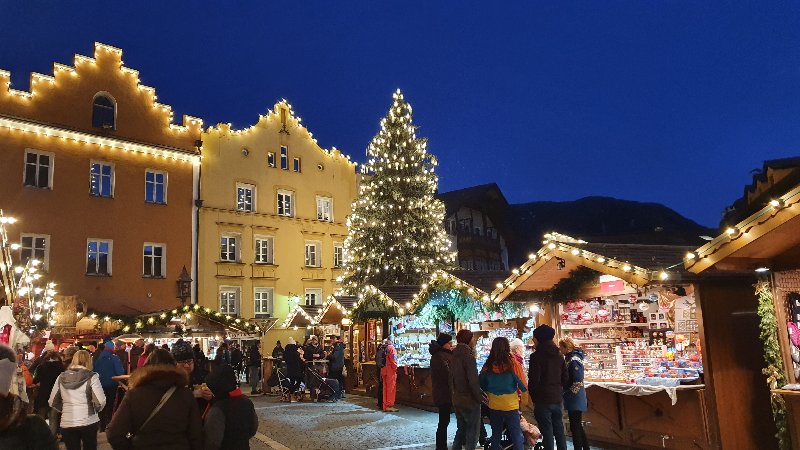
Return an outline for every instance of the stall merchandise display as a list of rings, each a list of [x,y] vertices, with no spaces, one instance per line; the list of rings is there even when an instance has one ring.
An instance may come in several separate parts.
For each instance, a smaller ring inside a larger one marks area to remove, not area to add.
[[[479,337],[476,343],[477,366],[479,371],[482,368],[488,358],[491,348],[493,340],[498,337],[504,337],[510,341],[519,337],[517,328],[497,328],[486,333],[486,334]],[[528,363],[529,357],[532,352],[532,347],[527,345],[524,357],[523,359],[526,373],[528,368]]]
[[[430,359],[429,346],[430,342],[436,339],[437,330],[421,321],[417,316],[412,315],[398,318],[396,323],[392,326],[393,332],[394,345],[397,352],[399,366],[410,366],[426,368],[430,366]]]
[[[702,359],[695,313],[694,299],[690,296],[667,295],[662,292],[654,292],[643,298],[628,294],[596,299],[572,301],[562,305],[559,310],[562,333],[573,338],[586,354],[585,364],[587,381],[598,382],[617,382],[642,385],[671,387],[698,382],[702,376]]]

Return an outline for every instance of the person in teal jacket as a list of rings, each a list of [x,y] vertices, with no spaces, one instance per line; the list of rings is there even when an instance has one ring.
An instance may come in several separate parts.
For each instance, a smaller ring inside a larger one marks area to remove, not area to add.
[[[480,388],[487,394],[492,432],[491,445],[491,450],[499,450],[503,430],[506,429],[512,441],[514,450],[524,450],[524,439],[520,425],[520,418],[518,390],[525,393],[526,387],[513,371],[512,359],[509,342],[505,337],[496,337],[492,343],[491,351],[479,377]]]

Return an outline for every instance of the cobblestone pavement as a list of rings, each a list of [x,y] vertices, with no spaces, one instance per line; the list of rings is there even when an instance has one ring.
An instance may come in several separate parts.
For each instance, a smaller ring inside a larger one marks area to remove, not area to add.
[[[280,403],[277,397],[264,396],[252,397],[260,422],[258,434],[250,440],[250,449],[255,450],[345,450],[435,450],[435,432],[437,424],[437,414],[398,404],[399,413],[385,413],[376,409],[376,399],[349,395],[345,400],[335,403]],[[111,450],[103,432],[98,437],[98,450]],[[448,439],[451,444],[455,433],[455,417],[451,415],[451,422],[448,431]],[[568,441],[568,449],[572,450],[572,444]]]
[[[260,419],[259,436],[260,442],[266,442],[273,450],[399,450],[403,449],[424,450],[435,450],[435,433],[438,417],[435,413],[398,405],[399,413],[386,413],[376,410],[376,399],[348,395],[345,400],[335,403],[281,403],[274,397],[261,397],[253,398]],[[455,433],[455,417],[451,416],[448,439],[451,444]],[[568,449],[573,450],[572,444],[568,441]]]

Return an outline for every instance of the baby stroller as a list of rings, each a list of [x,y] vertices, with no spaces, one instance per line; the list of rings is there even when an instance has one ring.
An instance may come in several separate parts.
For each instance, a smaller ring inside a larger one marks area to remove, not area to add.
[[[341,397],[341,390],[337,380],[329,378],[325,378],[318,372],[311,368],[307,368],[307,378],[309,382],[309,389],[311,393],[311,398],[318,402],[322,401],[335,402]]]
[[[527,421],[520,413],[521,427],[523,432],[523,436],[525,448],[529,448],[535,450],[544,450],[544,444],[540,441],[541,437],[538,429]],[[513,449],[513,442],[510,437],[507,430],[504,430],[500,442],[501,449],[506,450]],[[481,428],[484,429],[484,423],[489,423],[489,416],[491,411],[485,403],[481,403],[481,420],[482,418]],[[484,450],[491,450],[491,437],[486,437],[483,446]]]
[[[281,368],[277,368],[273,373],[273,375],[268,381],[268,385],[275,388],[281,397],[281,401],[287,402],[291,402],[291,393],[290,388],[291,382],[286,374],[285,369]]]

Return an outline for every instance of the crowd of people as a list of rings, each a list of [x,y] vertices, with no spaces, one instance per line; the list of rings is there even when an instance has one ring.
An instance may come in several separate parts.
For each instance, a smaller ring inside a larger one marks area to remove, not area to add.
[[[303,387],[313,388],[316,383],[312,380],[311,371],[320,375],[327,373],[327,378],[336,382],[325,381],[330,385],[335,386],[334,399],[340,399],[345,397],[345,345],[341,339],[333,338],[327,346],[322,345],[322,341],[317,335],[309,335],[301,346],[290,336],[285,347],[278,341],[272,353],[276,366],[282,370],[288,380],[288,393],[287,401],[294,403],[300,400],[303,395]],[[273,383],[280,383],[274,379]]]
[[[491,449],[500,449],[502,440],[507,439],[515,450],[523,450],[526,439],[530,443],[540,436],[545,450],[567,450],[562,418],[565,408],[568,414],[574,449],[589,450],[589,446],[582,425],[582,413],[587,410],[587,400],[583,380],[583,353],[570,337],[566,337],[555,343],[555,329],[543,324],[533,331],[535,350],[530,356],[527,377],[524,366],[524,343],[518,339],[511,341],[504,337],[494,338],[486,363],[478,371],[472,332],[465,329],[458,331],[455,346],[451,335],[442,333],[430,344],[433,399],[439,411],[439,420],[436,433],[436,450],[448,450],[447,433],[451,411],[455,412],[457,429],[452,449],[474,449],[480,443],[485,444],[488,437],[481,418],[488,415],[491,427]],[[526,421],[520,410],[525,405],[533,404],[533,415],[538,426],[538,431]],[[386,386],[390,379],[384,378],[384,405],[386,401]]]
[[[93,348],[71,346],[57,352],[49,341],[42,354],[29,365],[23,364],[24,356],[0,344],[0,448],[58,449],[58,440],[62,441],[67,450],[96,450],[98,432],[104,432],[113,449],[249,449],[249,439],[257,433],[258,420],[252,401],[244,395],[239,387],[243,369],[247,367],[253,393],[258,393],[261,359],[257,343],[251,346],[245,358],[238,344],[221,344],[212,360],[207,359],[200,346],[180,339],[171,346],[157,347],[140,340],[127,349],[126,343],[108,338]],[[22,392],[31,392],[32,402],[27,402],[24,396],[15,394],[12,385],[19,378]]]

